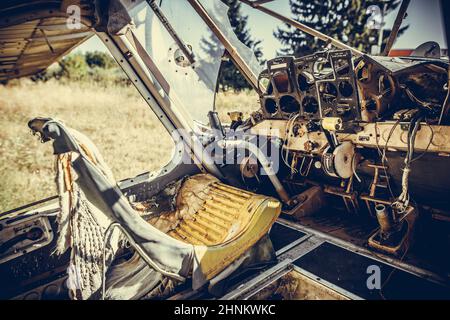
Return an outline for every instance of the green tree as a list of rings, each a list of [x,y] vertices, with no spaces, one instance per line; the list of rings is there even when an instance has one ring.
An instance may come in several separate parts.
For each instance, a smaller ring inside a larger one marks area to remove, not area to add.
[[[86,52],[85,54],[85,58],[86,62],[90,68],[98,67],[101,68],[106,69],[110,69],[117,66],[117,65],[114,59],[108,54],[104,52],[96,51],[92,52]]]
[[[248,16],[242,14],[241,9],[241,2],[237,0],[222,0],[225,4],[229,6],[228,16],[231,26],[237,37],[240,41],[252,50],[257,58],[260,60],[263,54],[260,47],[261,41],[255,40],[251,37],[249,28],[248,27]],[[235,66],[231,60],[224,60],[221,65],[218,82],[220,86],[223,90],[227,90],[231,88],[237,91],[251,87],[246,80]],[[220,49],[212,39],[203,39],[202,47],[204,51],[213,55]],[[215,37],[212,34],[211,37]]]
[[[108,54],[103,52],[95,51],[96,52],[76,53],[72,53],[66,56],[58,62],[53,64],[48,68],[30,77],[34,81],[47,81],[53,79],[64,81],[96,82],[105,85],[114,85],[127,86],[131,84],[131,83],[125,74],[112,57]]]
[[[61,60],[59,64],[64,74],[68,79],[73,80],[85,80],[88,76],[88,71],[89,67],[86,61],[84,54],[80,53],[74,53],[76,54],[71,54],[65,57]]]
[[[293,19],[327,35],[343,42],[364,52],[370,52],[371,46],[378,42],[378,30],[369,28],[368,23],[370,16],[366,11],[371,5],[375,5],[382,9],[385,5],[385,14],[395,10],[401,2],[400,0],[390,0],[386,1],[376,0],[331,0],[321,1],[289,0]],[[274,36],[279,39],[283,47],[278,53],[282,55],[288,55],[303,56],[323,48],[324,42],[307,34],[296,28],[286,25],[279,28],[274,32]],[[383,35],[383,45],[389,33]],[[406,26],[400,29],[399,35],[408,27]]]

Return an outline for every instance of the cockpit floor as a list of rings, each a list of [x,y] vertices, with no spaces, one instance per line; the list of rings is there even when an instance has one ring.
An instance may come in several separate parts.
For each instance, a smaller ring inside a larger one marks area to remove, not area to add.
[[[445,278],[449,278],[448,270],[450,270],[450,257],[445,253],[450,251],[450,222],[437,221],[430,219],[423,219],[421,222],[421,228],[417,230],[416,240],[403,257],[399,257],[402,261],[411,265],[431,271]],[[332,236],[359,246],[364,247],[373,251],[368,245],[367,240],[375,231],[378,227],[376,220],[354,215],[337,209],[326,209],[312,216],[304,217],[299,221],[286,214],[281,215],[282,218]],[[422,212],[423,217],[427,214]]]

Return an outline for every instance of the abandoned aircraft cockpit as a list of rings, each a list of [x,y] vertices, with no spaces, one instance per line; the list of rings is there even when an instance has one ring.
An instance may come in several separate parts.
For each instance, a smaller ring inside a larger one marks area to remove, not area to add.
[[[367,54],[272,10],[262,1],[240,0],[245,5],[324,41],[323,49],[304,56],[285,55],[271,58],[262,65],[234,33],[227,16],[228,7],[220,0],[157,1],[153,0],[39,1],[7,0],[0,3],[0,80],[5,81],[39,72],[93,35],[98,36],[162,124],[177,142],[172,161],[157,173],[146,173],[117,182],[93,141],[51,114],[30,119],[28,127],[43,143],[52,144],[58,196],[0,214],[0,299],[409,299],[450,299],[450,260],[445,253],[450,248],[450,135],[449,62],[435,42],[427,42],[406,56],[389,55],[410,1],[403,0],[383,52],[378,55]],[[214,107],[218,76],[223,59],[231,60],[259,96],[260,109],[244,117],[244,109],[229,113],[229,122],[220,119]],[[381,273],[381,287],[367,285],[368,270],[376,266]],[[79,28],[69,27],[75,9],[79,8]],[[213,43],[214,50],[201,50],[205,39]]]

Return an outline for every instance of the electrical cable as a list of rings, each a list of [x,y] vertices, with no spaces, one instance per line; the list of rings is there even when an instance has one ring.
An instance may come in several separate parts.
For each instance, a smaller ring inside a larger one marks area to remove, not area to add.
[[[399,211],[404,212],[408,206],[410,198],[409,195],[409,176],[411,172],[411,162],[413,158],[414,152],[414,147],[415,139],[421,120],[423,120],[421,113],[418,113],[412,117],[409,127],[408,132],[407,149],[407,153],[404,161],[405,165],[403,169],[402,182],[402,191],[395,202],[391,205]]]
[[[286,136],[284,148],[285,148],[285,152],[284,154],[282,149],[281,155],[282,159],[286,166],[290,168],[291,170],[291,174],[295,174],[299,172],[298,171],[293,165],[288,163],[289,153],[289,149],[286,147],[289,145],[289,141],[291,133],[292,133],[294,124],[295,124],[295,120],[299,117],[299,113],[295,115],[291,115],[286,125],[287,130],[286,131]],[[293,157],[292,162],[295,161]]]
[[[358,175],[357,176],[356,170],[356,166],[355,162],[356,158],[356,153],[354,153],[352,159],[352,168],[353,174],[360,184],[362,181]]]
[[[376,144],[378,151],[382,164],[384,173],[385,173],[388,189],[392,198],[396,198],[393,192],[391,187],[390,180],[385,164],[389,165],[389,164],[388,160],[386,156],[386,151],[388,143],[395,129],[398,125],[402,119],[398,119],[393,126],[390,131],[385,144],[383,152],[381,150],[379,144],[379,136],[377,122],[375,122],[375,126]]]
[[[432,127],[432,126],[427,123],[426,123],[428,128],[430,129],[431,133],[430,139],[428,143],[426,148],[421,154],[414,158],[410,161],[411,163],[419,159],[425,155],[428,151],[431,144],[434,138],[434,131]]]

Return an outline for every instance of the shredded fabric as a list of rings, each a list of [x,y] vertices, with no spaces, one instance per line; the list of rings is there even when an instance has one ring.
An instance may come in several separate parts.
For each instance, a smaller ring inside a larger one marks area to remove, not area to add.
[[[217,178],[207,174],[199,174],[188,178],[183,182],[181,187],[176,196],[176,201],[175,210],[168,212],[164,212],[155,217],[152,217],[147,221],[163,232],[167,233],[170,231],[175,229],[183,219],[191,219],[194,215],[202,206],[208,198],[209,189],[212,184],[219,181]]]
[[[56,156],[56,180],[61,211],[57,221],[59,226],[58,237],[55,254],[61,255],[71,247],[71,257],[68,272],[68,283],[71,299],[87,299],[98,298],[102,287],[102,274],[103,244],[105,240],[105,231],[113,221],[91,202],[76,182],[77,178],[76,173],[72,167],[72,163],[79,155],[73,152],[68,152]],[[145,262],[136,255],[128,262],[110,273],[109,267],[122,243],[123,236],[117,228],[108,241],[108,245],[105,253],[106,261],[107,285],[108,289],[107,298],[112,299],[133,299],[146,294],[145,298],[152,298],[165,295],[173,291],[176,284],[147,266]],[[162,231],[166,233],[176,228],[182,219],[190,219],[200,208],[207,199],[209,186],[219,180],[205,173],[188,178],[179,180],[174,184],[167,187],[162,193],[171,194],[172,203],[168,206],[170,210],[151,217],[149,222]],[[72,134],[81,148],[84,156],[98,168],[108,180],[115,184],[113,175],[93,143],[85,136],[71,129]]]
[[[64,126],[56,120],[47,121],[49,132],[58,133],[58,137],[53,144],[56,157],[56,181],[59,197],[60,213],[57,219],[58,233],[55,254],[62,254],[71,249],[67,283],[71,299],[130,299],[163,297],[172,294],[178,285],[192,277],[192,287],[195,291],[208,283],[218,283],[244,265],[248,257],[257,264],[267,260],[261,252],[261,245],[257,244],[243,251],[233,259],[217,254],[217,261],[227,261],[220,266],[219,274],[209,279],[210,272],[200,264],[208,251],[206,244],[197,251],[193,244],[167,234],[190,220],[194,221],[206,202],[222,196],[214,192],[219,180],[208,174],[200,174],[183,179],[179,183],[169,184],[164,191],[169,204],[161,206],[160,214],[149,215],[149,219],[143,219],[143,215],[132,207],[118,186],[111,172],[93,143],[85,136]],[[125,245],[127,242],[136,249],[131,259],[121,256],[121,252],[131,253]],[[258,198],[254,201],[257,207],[251,209],[255,213],[262,199]],[[280,211],[269,211],[275,217]],[[270,242],[270,254],[275,255]],[[253,195],[243,191],[246,195],[245,199]],[[218,238],[206,242],[214,243]]]
[[[56,156],[56,182],[59,196],[60,214],[57,220],[59,226],[57,243],[54,253],[60,255],[71,248],[71,257],[68,272],[68,287],[72,299],[88,299],[101,288],[102,274],[101,266],[102,258],[102,250],[105,231],[112,221],[88,200],[83,192],[75,182],[76,174],[70,163],[79,155],[69,152]],[[115,182],[113,176],[96,147],[87,137],[71,129],[72,133],[90,161],[98,166],[106,177]],[[119,246],[119,232],[115,232],[111,237],[109,247],[106,252],[106,260],[112,260]]]

